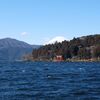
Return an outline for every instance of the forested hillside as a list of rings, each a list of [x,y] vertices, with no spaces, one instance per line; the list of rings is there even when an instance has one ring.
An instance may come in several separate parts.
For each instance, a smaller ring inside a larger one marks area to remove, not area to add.
[[[88,35],[90,36],[85,36],[77,38],[73,38],[72,40],[68,41],[66,41],[66,40],[61,43],[57,43],[57,41],[55,44],[51,44],[43,46],[40,48],[36,50],[33,50],[32,54],[33,58],[33,60],[53,60],[57,55],[61,55],[63,58],[63,60],[74,59],[99,59],[100,55],[100,35]]]

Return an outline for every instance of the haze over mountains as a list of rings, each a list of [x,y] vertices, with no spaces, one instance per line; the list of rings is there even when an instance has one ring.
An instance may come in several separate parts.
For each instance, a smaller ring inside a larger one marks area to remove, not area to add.
[[[9,61],[16,60],[21,60],[23,56],[32,52],[32,50],[39,47],[38,45],[31,45],[22,41],[16,40],[17,39],[7,38],[3,38],[5,39],[0,39],[0,60],[5,60]]]

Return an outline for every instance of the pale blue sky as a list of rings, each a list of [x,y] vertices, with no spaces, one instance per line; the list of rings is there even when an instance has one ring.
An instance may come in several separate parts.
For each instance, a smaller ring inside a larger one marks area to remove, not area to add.
[[[94,34],[99,34],[100,32],[100,0],[0,0],[0,38],[10,37],[25,41],[32,44],[42,44],[49,40],[50,39],[57,36],[63,36],[67,38],[68,39],[70,39],[74,37],[77,37],[85,35]]]

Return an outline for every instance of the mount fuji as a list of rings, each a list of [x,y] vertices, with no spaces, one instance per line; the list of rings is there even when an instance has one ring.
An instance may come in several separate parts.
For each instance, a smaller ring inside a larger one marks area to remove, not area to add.
[[[55,37],[50,40],[43,45],[53,44],[57,42],[61,42],[65,40],[66,40],[66,38],[62,36],[59,36]]]

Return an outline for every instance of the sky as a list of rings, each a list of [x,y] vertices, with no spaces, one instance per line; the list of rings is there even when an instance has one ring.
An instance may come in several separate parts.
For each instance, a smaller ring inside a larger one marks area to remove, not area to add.
[[[93,34],[100,34],[100,0],[0,0],[0,38],[4,38],[8,37],[13,38],[24,41],[31,44],[43,44],[53,38],[58,36],[62,36],[66,38],[68,40],[72,39],[74,37],[78,37]]]

